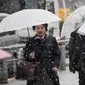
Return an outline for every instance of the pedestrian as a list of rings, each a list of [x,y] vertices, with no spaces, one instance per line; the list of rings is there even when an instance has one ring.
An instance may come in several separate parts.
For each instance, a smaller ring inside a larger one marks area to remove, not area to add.
[[[85,36],[81,35],[77,33],[77,30],[71,33],[71,38],[69,44],[69,59],[70,63],[69,64],[69,68],[71,72],[75,73],[75,71],[77,71],[79,75],[79,85],[85,85]]]
[[[78,72],[79,74],[79,85],[85,85],[85,36],[81,35],[79,47],[80,49],[80,53],[79,51],[80,55],[80,56],[78,60],[79,60],[79,66],[80,68]]]
[[[40,61],[40,70],[41,68],[40,72],[39,79],[38,79],[40,83],[38,84],[41,85],[60,85],[59,80],[59,76],[58,78],[57,72],[59,67],[60,59],[60,52],[57,42],[55,38],[46,34],[47,29],[48,25],[46,24],[41,24],[43,25],[39,25],[33,26],[33,29],[36,33],[36,35],[28,40],[26,44],[25,49],[24,56],[26,61],[30,62],[32,61],[30,60],[35,58],[39,63]],[[31,84],[30,81],[27,80],[27,85],[33,85],[33,81]],[[31,56],[33,57],[30,57]]]

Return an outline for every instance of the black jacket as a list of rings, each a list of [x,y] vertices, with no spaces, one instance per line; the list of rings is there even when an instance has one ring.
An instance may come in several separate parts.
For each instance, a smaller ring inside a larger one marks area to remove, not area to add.
[[[75,72],[75,71],[79,71],[80,69],[80,60],[81,48],[80,49],[81,45],[81,35],[80,35],[76,32],[77,30],[73,32],[72,31],[70,40],[69,45],[69,63],[70,61],[69,66],[70,71]]]
[[[35,56],[36,60],[41,62],[42,65],[47,68],[51,68],[52,66],[56,66],[58,68],[59,67],[60,59],[60,51],[57,43],[55,38],[51,36],[45,35],[46,36],[42,39],[37,39],[35,35],[34,37],[29,39],[26,44],[25,49],[25,51],[24,56],[26,61],[30,61],[29,54],[34,51],[35,52]]]
[[[81,35],[81,39],[80,43],[81,41],[80,48],[80,63],[79,63],[81,68],[81,72],[82,70],[85,74],[85,36]]]

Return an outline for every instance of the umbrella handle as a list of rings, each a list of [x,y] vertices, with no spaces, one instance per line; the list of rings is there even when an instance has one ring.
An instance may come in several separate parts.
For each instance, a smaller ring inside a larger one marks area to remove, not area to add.
[[[30,38],[29,28],[27,26],[28,36]]]

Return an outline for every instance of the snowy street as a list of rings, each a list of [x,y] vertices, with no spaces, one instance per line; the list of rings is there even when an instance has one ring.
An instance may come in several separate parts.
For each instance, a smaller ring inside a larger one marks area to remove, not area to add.
[[[65,71],[59,71],[59,73],[60,81],[61,85],[78,85],[78,74],[76,74],[78,73],[74,74],[70,72],[69,71],[68,66]],[[9,83],[7,84],[3,84],[6,85],[26,85],[26,81],[15,80],[13,77],[13,79],[9,79]],[[0,85],[1,85],[1,84],[0,83]]]

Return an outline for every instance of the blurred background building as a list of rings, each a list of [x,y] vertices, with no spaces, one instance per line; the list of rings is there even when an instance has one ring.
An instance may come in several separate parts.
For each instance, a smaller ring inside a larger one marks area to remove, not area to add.
[[[23,9],[45,9],[49,11],[50,11],[58,16],[62,19],[62,21],[55,23],[49,24],[49,31],[50,29],[53,30],[48,32],[53,32],[48,34],[52,34],[51,35],[56,37],[56,39],[60,39],[61,32],[62,28],[62,26],[65,20],[71,13],[72,12],[77,8],[85,4],[85,0],[0,0],[0,13],[7,13],[9,14],[19,11]],[[25,29],[24,29],[16,31],[8,32],[4,33],[0,33],[0,46],[8,45],[12,44],[17,43],[21,40],[23,40],[19,38],[25,37],[29,37],[28,36],[27,28]],[[33,29],[29,30],[30,31],[30,35],[33,36],[34,34],[35,33],[31,30]],[[3,18],[3,16],[0,16],[0,22]],[[4,37],[4,41],[3,39]],[[64,39],[63,37],[62,39]],[[7,43],[4,43],[5,42]]]

